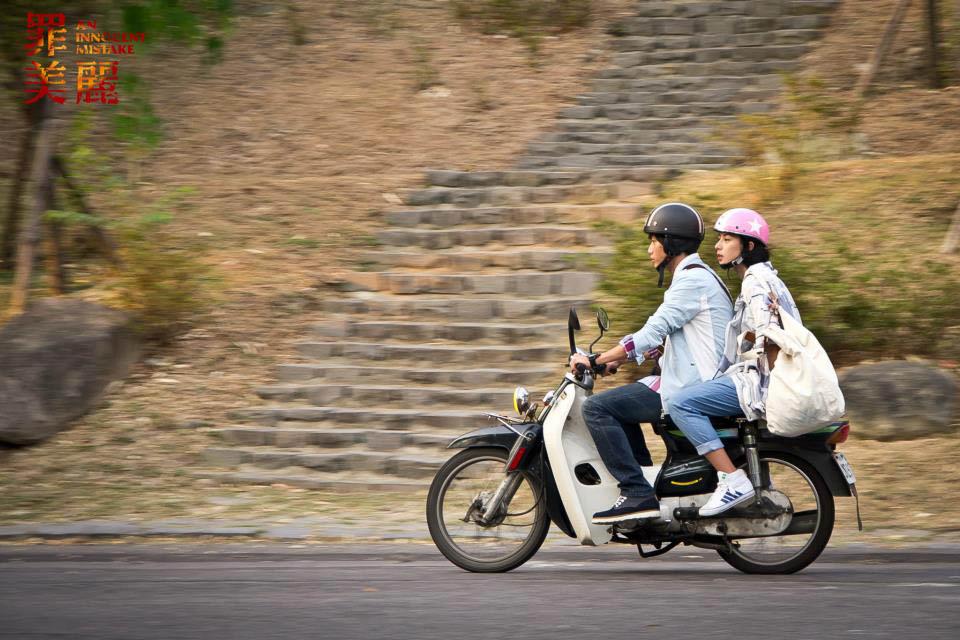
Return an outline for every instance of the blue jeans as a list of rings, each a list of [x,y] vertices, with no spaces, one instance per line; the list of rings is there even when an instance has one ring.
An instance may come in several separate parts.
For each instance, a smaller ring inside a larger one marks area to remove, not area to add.
[[[670,416],[673,421],[696,448],[697,452],[702,455],[724,447],[708,417],[744,416],[740,406],[734,382],[730,377],[722,377],[682,389],[671,399]]]
[[[633,383],[590,396],[583,405],[583,417],[596,445],[602,460],[612,475],[617,479],[622,495],[637,498],[646,498],[654,495],[654,490],[644,476],[640,465],[651,465],[652,461],[639,423],[653,423],[659,420],[661,413],[660,395],[641,383]]]

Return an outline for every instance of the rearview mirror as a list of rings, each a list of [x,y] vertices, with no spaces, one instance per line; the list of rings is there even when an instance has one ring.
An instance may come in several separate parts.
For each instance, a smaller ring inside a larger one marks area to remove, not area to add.
[[[597,312],[597,319],[599,328],[603,331],[607,331],[609,328],[609,318],[607,312],[601,307]]]
[[[574,332],[580,330],[580,323],[575,308],[571,306],[568,317],[568,336],[571,356],[577,352]]]

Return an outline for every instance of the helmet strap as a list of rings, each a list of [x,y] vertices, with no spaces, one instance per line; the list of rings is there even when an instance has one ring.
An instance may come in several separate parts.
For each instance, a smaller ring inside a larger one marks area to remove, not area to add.
[[[665,276],[666,265],[670,262],[671,258],[668,256],[657,268],[659,276],[657,286],[658,288],[662,288]]]
[[[732,268],[737,265],[742,264],[743,260],[742,252],[738,257],[728,263],[720,264],[721,269],[728,270]]]

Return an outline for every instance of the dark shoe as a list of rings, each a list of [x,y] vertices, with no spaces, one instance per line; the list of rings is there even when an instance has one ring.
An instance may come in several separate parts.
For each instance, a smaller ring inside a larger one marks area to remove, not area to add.
[[[655,518],[661,515],[659,503],[655,497],[639,498],[629,497],[620,495],[611,509],[595,513],[592,518],[592,524],[612,524],[635,519]]]

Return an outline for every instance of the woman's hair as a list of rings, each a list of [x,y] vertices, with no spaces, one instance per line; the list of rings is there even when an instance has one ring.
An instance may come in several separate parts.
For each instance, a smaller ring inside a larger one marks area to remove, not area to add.
[[[754,264],[766,262],[770,260],[770,253],[768,248],[760,242],[754,239],[747,238],[740,236],[742,250],[741,248],[742,263],[748,267]],[[752,250],[748,248],[749,242],[753,242],[754,246]]]

